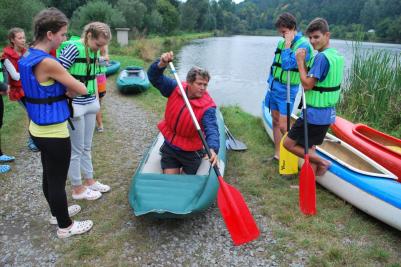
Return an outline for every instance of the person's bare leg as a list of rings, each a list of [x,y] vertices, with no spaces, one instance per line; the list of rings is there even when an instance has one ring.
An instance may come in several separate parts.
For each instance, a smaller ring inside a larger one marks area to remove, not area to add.
[[[274,144],[275,146],[274,157],[279,158],[280,154],[280,142],[282,138],[283,135],[280,128],[280,115],[279,111],[275,110],[272,110],[272,116],[273,134]]]
[[[78,195],[82,193],[86,190],[86,186],[82,185],[75,185],[77,186],[72,186],[72,190],[74,195]]]
[[[330,162],[322,158],[317,155],[315,146],[311,147],[308,152],[310,161],[313,169],[314,169],[316,175],[319,176],[323,175],[326,172],[330,165]],[[284,147],[288,150],[294,154],[299,157],[304,158],[304,148],[296,143],[295,141],[290,138],[287,137],[284,141]]]
[[[180,174],[181,172],[180,168],[173,168],[169,169],[163,169],[163,174]]]
[[[102,98],[99,98],[100,108],[96,115],[96,120],[98,129],[99,128],[103,128],[102,115],[102,110],[101,112],[102,107],[101,106],[102,102]]]

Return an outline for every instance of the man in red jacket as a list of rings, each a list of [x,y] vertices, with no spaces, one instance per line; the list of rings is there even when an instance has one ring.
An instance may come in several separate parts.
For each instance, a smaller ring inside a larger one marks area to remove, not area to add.
[[[189,111],[186,106],[176,81],[162,74],[169,62],[173,60],[173,52],[166,52],[156,61],[149,67],[148,74],[151,83],[161,92],[163,96],[168,97],[164,119],[158,125],[159,130],[163,134],[165,141],[160,150],[162,156],[161,163],[163,173],[170,174],[177,174],[183,172],[187,174],[196,174],[197,171],[205,154],[202,142],[192,121]],[[206,137],[206,141],[211,151],[212,156],[210,162],[214,165],[218,160],[217,155],[219,148],[219,134],[216,115],[216,105],[208,93],[207,88],[210,79],[210,75],[207,71],[197,67],[193,67],[187,74],[187,81],[182,84],[195,115]]]

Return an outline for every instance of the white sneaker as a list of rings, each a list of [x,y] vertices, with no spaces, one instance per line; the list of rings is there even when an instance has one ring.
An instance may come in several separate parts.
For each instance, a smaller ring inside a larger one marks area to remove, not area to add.
[[[72,205],[68,207],[68,212],[70,217],[71,217],[77,214],[81,211],[81,207],[78,205]],[[49,220],[50,224],[55,225],[57,224],[57,220],[55,216],[51,216],[51,218]]]
[[[89,186],[87,186],[89,189],[103,193],[109,192],[111,190],[110,186],[103,184],[98,181],[95,182],[95,183]]]
[[[66,238],[75,235],[82,234],[90,230],[93,226],[93,222],[90,220],[87,220],[83,221],[73,221],[72,227],[68,229],[66,228],[58,228],[57,232],[57,236],[60,238]]]
[[[72,198],[75,200],[83,200],[81,199],[90,200],[94,200],[99,199],[102,195],[102,193],[98,191],[95,191],[87,187],[86,186],[86,190],[79,194],[72,194]]]

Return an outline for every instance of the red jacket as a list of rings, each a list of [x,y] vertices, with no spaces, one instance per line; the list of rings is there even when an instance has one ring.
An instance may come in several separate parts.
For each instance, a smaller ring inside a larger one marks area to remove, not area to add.
[[[12,79],[10,75],[8,75],[8,80],[10,87],[9,97],[11,101],[12,100],[16,101],[20,99],[20,98],[24,96],[24,94],[21,83],[21,79],[17,81]],[[3,54],[1,58],[2,62],[6,59],[8,59],[13,65],[17,72],[19,72],[18,67],[18,60],[22,57],[10,46],[8,46],[3,49]],[[21,55],[22,55],[26,52],[25,48],[22,52],[21,50]]]
[[[194,125],[189,112],[185,105],[185,103],[178,86],[177,86],[169,97],[167,103],[164,119],[158,124],[158,128],[168,142],[173,145],[185,151],[196,151],[202,149],[203,145],[201,140]],[[212,107],[217,107],[210,95],[206,92],[201,98],[191,99],[189,101],[196,117],[202,129],[202,118],[206,110]],[[183,87],[186,88],[187,84],[183,82]]]

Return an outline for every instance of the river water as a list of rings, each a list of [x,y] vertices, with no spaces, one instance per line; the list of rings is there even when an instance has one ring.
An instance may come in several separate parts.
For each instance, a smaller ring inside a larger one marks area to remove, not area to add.
[[[276,46],[281,37],[253,36],[235,36],[231,37],[219,37],[196,40],[183,47],[177,56],[178,60],[177,70],[181,79],[185,81],[185,76],[191,66],[195,65],[207,69],[211,75],[211,80],[209,84],[209,91],[219,106],[224,105],[239,105],[243,110],[256,116],[260,116],[260,105],[267,89],[267,82],[266,82]],[[354,52],[353,47],[353,42],[334,39],[330,41],[330,45],[338,50],[345,58],[346,71],[350,67]],[[401,54],[401,44],[389,44],[361,42],[361,49],[374,50],[385,50],[394,53]]]

